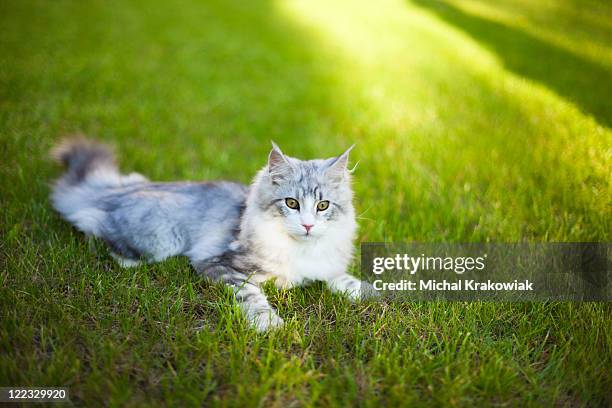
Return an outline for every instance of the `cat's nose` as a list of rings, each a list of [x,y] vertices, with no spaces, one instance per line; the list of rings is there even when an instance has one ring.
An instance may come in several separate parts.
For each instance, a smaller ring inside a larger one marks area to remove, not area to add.
[[[313,226],[313,224],[302,224],[302,225],[305,229],[307,233],[308,233]]]

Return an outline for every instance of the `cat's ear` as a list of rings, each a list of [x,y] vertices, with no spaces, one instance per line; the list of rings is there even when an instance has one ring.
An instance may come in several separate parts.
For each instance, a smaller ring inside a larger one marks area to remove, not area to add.
[[[273,142],[272,143],[273,147],[269,154],[268,161],[268,171],[272,182],[276,183],[290,175],[292,173],[293,169],[287,158],[282,152],[280,148]]]
[[[348,166],[349,154],[351,150],[356,146],[353,144],[343,153],[339,156],[335,158],[330,159],[327,166],[325,170],[325,175],[335,182],[341,182],[347,178],[349,173]]]

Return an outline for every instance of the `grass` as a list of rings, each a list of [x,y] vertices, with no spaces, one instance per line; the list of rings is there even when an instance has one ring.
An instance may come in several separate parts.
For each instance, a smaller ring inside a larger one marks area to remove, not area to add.
[[[336,405],[476,405],[612,405],[612,310],[607,303],[374,303],[352,304],[319,285],[282,292],[267,288],[287,327],[266,336],[249,332],[223,288],[198,279],[183,258],[124,271],[115,265],[101,243],[89,242],[55,214],[48,203],[49,183],[61,171],[46,159],[47,150],[62,135],[80,131],[117,144],[122,168],[159,180],[227,178],[247,182],[263,164],[273,139],[288,153],[303,158],[331,156],[356,141],[356,204],[360,217],[360,241],[500,241],[611,241],[612,85],[612,7],[599,2],[505,0],[493,3],[478,0],[442,2],[425,0],[376,2],[268,1],[102,2],[7,0],[0,3],[0,166],[1,176],[0,309],[0,385],[67,386],[76,405]]]

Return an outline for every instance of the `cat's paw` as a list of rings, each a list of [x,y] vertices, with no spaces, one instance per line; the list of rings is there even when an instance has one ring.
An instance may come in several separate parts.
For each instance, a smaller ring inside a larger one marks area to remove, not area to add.
[[[110,254],[113,259],[123,268],[130,268],[138,266],[141,264],[141,260],[135,260],[123,257],[114,253],[115,252],[111,252]]]
[[[356,302],[366,300],[376,299],[380,297],[380,293],[374,289],[374,287],[368,282],[364,281],[360,281],[358,285],[346,291],[346,295],[351,301]]]
[[[261,333],[265,332],[281,327],[284,323],[283,319],[277,315],[277,313],[273,310],[267,310],[254,313],[250,313],[247,315],[247,319],[251,325],[256,331]]]
[[[365,281],[361,281],[351,275],[345,274],[329,281],[328,284],[331,290],[336,293],[340,293],[345,295],[352,301],[358,301],[380,297],[380,295],[371,284]]]
[[[360,290],[360,299],[363,300],[370,300],[377,299],[381,297],[381,294],[375,289],[373,285],[366,281],[361,281]]]

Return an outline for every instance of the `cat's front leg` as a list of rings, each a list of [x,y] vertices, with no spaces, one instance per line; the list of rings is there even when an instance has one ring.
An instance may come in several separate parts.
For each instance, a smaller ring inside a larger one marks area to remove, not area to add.
[[[352,300],[361,300],[361,299],[378,297],[379,295],[370,283],[362,281],[351,275],[346,273],[334,277],[328,280],[327,284],[331,291],[335,293],[340,293],[346,295]]]
[[[234,291],[240,308],[244,312],[247,319],[252,326],[259,332],[264,332],[282,326],[284,322],[278,315],[274,309],[269,303],[260,286],[247,282],[241,283],[235,279],[232,284],[228,282]]]
[[[284,323],[272,306],[269,303],[260,286],[249,281],[248,276],[232,267],[221,263],[205,262],[194,263],[195,270],[200,274],[208,277],[213,280],[223,282],[231,287],[234,292],[238,304],[251,326],[259,332],[264,332],[279,327]]]

